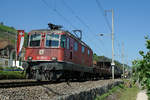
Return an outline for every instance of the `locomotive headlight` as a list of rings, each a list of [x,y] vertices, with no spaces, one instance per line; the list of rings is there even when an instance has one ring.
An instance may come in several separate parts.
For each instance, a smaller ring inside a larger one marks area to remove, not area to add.
[[[32,57],[30,56],[29,55],[28,60],[32,60]]]
[[[52,60],[55,61],[57,60],[57,57],[52,57]]]

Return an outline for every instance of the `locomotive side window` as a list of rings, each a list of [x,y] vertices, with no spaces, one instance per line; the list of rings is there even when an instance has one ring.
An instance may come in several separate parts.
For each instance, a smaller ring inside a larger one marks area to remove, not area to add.
[[[67,39],[67,49],[71,48],[70,47],[70,41],[68,37]]]
[[[74,50],[77,51],[78,49],[78,43],[76,42],[74,42]]]
[[[56,34],[53,33],[49,35],[54,39],[59,39],[59,35],[57,34]]]
[[[65,47],[66,43],[65,45],[66,41],[66,36],[65,35],[61,35],[61,43],[60,43],[62,48],[66,48]]]
[[[82,47],[82,53],[86,52],[85,51],[85,47],[83,45]]]
[[[90,50],[88,48],[88,55],[90,55]]]
[[[46,46],[49,47],[58,47],[59,45],[59,35],[57,34],[51,33],[53,34],[47,34],[46,37]]]
[[[41,34],[32,34],[30,37],[30,44],[29,44],[31,47],[35,47],[40,46]]]
[[[26,38],[27,38],[27,41],[25,43],[25,47],[27,47],[29,43],[29,33]]]

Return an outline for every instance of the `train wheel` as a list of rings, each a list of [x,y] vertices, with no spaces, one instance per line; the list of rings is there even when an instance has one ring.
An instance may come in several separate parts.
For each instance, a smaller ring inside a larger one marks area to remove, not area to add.
[[[35,77],[37,81],[41,81],[42,79],[42,77],[39,71],[40,70],[36,70],[36,77]]]
[[[49,74],[49,80],[53,82],[59,81],[62,77],[63,76],[63,72],[61,71],[51,71]]]
[[[53,82],[55,82],[57,80],[57,76],[55,72],[53,71],[49,73],[49,80]]]

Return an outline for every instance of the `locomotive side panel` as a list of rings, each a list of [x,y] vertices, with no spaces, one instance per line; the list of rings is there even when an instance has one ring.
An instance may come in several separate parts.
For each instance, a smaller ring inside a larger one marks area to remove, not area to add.
[[[88,67],[92,66],[92,54],[93,54],[91,49],[87,48],[84,44],[83,46],[83,43],[78,40],[75,39],[69,36],[66,36],[66,41],[65,56],[65,61],[74,63],[86,66],[90,66]]]

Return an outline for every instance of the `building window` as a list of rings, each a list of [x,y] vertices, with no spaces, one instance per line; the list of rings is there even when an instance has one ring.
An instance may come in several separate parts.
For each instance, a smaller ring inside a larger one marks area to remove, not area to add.
[[[76,42],[74,42],[74,50],[77,51],[78,49],[78,43]]]
[[[67,49],[71,48],[70,47],[70,41],[68,37],[67,39]]]
[[[90,55],[90,50],[88,48],[88,55]]]
[[[82,47],[82,53],[86,52],[85,51],[85,47],[83,45]]]

